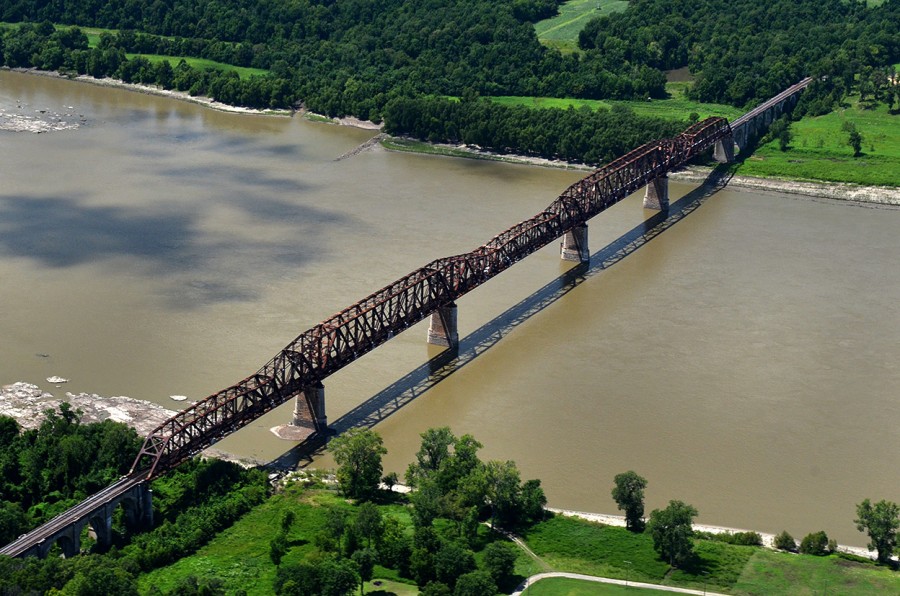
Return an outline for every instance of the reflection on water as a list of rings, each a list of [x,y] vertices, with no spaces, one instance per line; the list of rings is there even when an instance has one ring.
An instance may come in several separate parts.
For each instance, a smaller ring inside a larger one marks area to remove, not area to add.
[[[611,485],[614,474],[632,468],[648,478],[648,511],[676,497],[698,507],[703,522],[803,535],[822,528],[843,543],[864,544],[852,523],[856,503],[866,498],[897,500],[900,484],[877,454],[897,452],[900,316],[897,232],[900,212],[727,189],[714,193],[672,183],[673,206],[668,219],[640,209],[640,197],[631,197],[590,222],[591,266],[583,271],[560,262],[555,245],[542,250],[459,301],[461,347],[456,359],[425,343],[422,323],[326,380],[329,419],[337,426],[372,425],[386,438],[388,470],[404,471],[425,428],[448,424],[456,434],[471,433],[484,443],[484,458],[516,459],[525,477],[540,477],[554,506],[612,512]],[[0,96],[50,106],[75,106],[89,124],[76,131],[31,135],[0,133],[0,383],[42,380],[56,374],[72,380],[65,389],[144,398],[173,407],[170,394],[203,398],[253,372],[302,331],[374,290],[435,258],[467,251],[548,205],[579,173],[374,151],[334,162],[373,133],[293,119],[226,114],[171,100],[0,71]],[[271,462],[290,450],[267,430],[290,419],[288,403],[216,446]]]

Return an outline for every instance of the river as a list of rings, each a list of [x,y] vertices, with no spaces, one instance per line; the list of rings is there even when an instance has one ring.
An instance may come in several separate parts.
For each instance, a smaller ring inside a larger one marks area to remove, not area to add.
[[[821,529],[843,544],[865,545],[854,525],[855,504],[866,498],[900,501],[900,481],[894,460],[900,448],[900,267],[900,210],[729,188],[704,197],[691,185],[671,183],[674,217],[663,233],[643,237],[655,218],[634,195],[590,222],[591,268],[575,277],[550,245],[459,301],[460,358],[438,370],[441,350],[425,344],[426,323],[418,325],[325,381],[329,420],[339,426],[372,418],[388,449],[384,467],[403,474],[425,429],[443,424],[481,440],[485,459],[514,459],[525,478],[541,478],[552,507],[613,513],[612,476],[631,468],[648,479],[647,511],[678,498],[697,507],[701,523],[803,535]],[[469,251],[508,226],[541,210],[584,172],[371,150],[335,162],[374,133],[295,118],[223,113],[189,103],[89,84],[1,71],[0,105],[79,114],[83,127],[44,134],[0,133],[0,384],[28,380],[56,393],[84,391],[141,398],[177,409],[171,394],[200,399],[249,375],[306,328],[434,258]],[[292,447],[268,431],[290,419],[289,403],[217,445],[222,449],[268,462]],[[51,374],[71,379],[61,388],[44,381]],[[330,465],[326,455],[312,465]]]

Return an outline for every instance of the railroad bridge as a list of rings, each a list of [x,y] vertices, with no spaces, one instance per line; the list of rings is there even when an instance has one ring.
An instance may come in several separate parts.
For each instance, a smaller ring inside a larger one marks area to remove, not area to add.
[[[323,379],[429,316],[427,342],[456,349],[458,345],[456,300],[544,246],[561,237],[561,259],[584,262],[590,259],[586,221],[645,186],[644,208],[664,210],[668,208],[668,174],[713,146],[715,159],[723,163],[733,161],[735,147],[744,151],[751,139],[796,103],[799,95],[813,80],[806,78],[731,123],[715,116],[694,124],[674,138],[649,142],[614,160],[571,185],[543,211],[511,227],[469,253],[437,259],[386,286],[301,334],[253,375],[182,410],[148,434],[129,474],[110,486],[0,550],[0,555],[45,557],[57,542],[66,557],[78,552],[81,533],[88,523],[102,546],[110,543],[112,513],[121,503],[130,522],[152,524],[152,506],[149,482],[273,409],[294,398],[293,426],[307,436],[328,433]]]

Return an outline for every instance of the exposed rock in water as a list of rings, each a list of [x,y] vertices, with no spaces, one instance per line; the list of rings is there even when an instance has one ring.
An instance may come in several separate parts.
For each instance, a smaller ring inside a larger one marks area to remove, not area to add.
[[[57,398],[51,393],[41,390],[38,385],[22,382],[18,382],[0,387],[0,414],[15,418],[24,429],[37,428],[44,421],[46,409],[58,410],[60,403],[67,402],[75,409],[84,412],[80,420],[84,423],[98,422],[108,419],[134,427],[140,435],[145,435],[176,413],[157,404],[122,396],[112,397],[105,397],[95,394],[66,392],[64,399]]]

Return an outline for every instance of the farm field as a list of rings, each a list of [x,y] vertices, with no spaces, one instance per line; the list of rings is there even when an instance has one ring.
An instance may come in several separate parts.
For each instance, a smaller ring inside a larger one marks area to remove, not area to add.
[[[577,42],[579,32],[583,29],[586,22],[595,16],[624,10],[629,3],[625,0],[570,0],[561,6],[557,16],[536,23],[535,27],[539,40],[547,46],[554,47],[566,52],[578,51]]]

